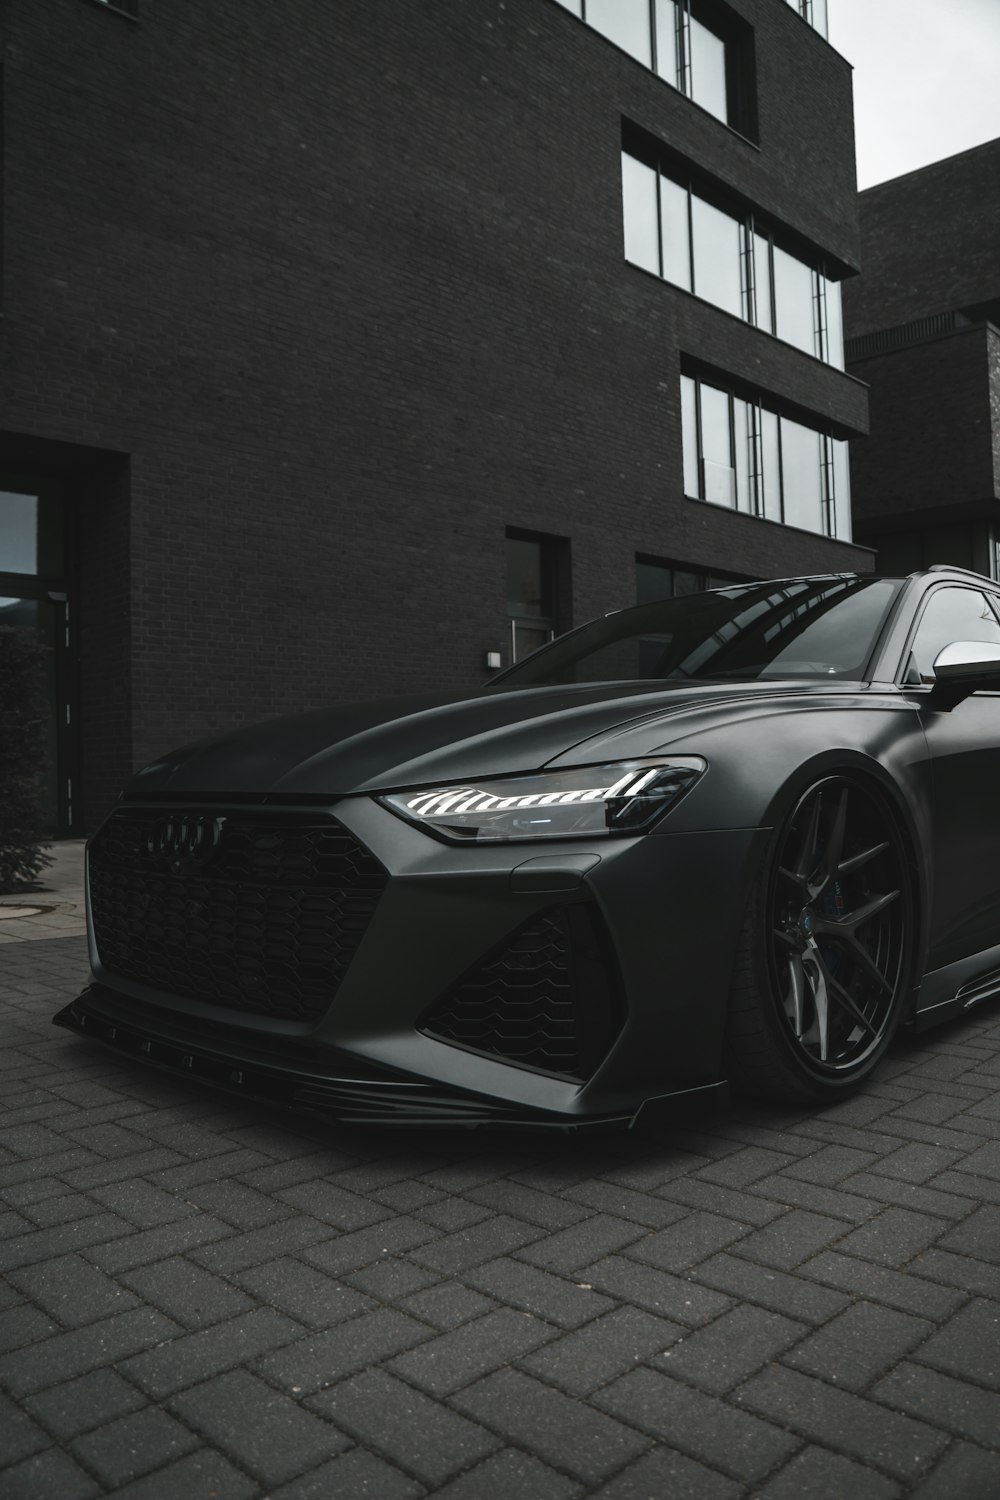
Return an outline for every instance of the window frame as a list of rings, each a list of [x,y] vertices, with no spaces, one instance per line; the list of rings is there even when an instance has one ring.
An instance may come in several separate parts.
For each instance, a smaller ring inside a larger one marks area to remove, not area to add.
[[[688,170],[670,170],[656,151],[644,156],[622,145],[621,158],[623,247],[627,232],[625,183],[626,158],[654,174],[657,234],[657,270],[625,255],[626,264],[658,277],[668,285],[697,299],[835,370],[844,371],[842,336],[839,362],[831,359],[831,330],[828,306],[828,284],[840,285],[830,274],[827,260],[808,261],[786,246],[785,238],[766,221],[761,222],[753,209],[735,209],[725,195],[706,187],[698,175]],[[698,291],[694,205],[696,200],[735,223],[740,241],[736,269],[740,287],[740,309],[739,313]],[[778,331],[779,303],[774,251],[778,250],[810,276],[812,350],[781,336]],[[668,183],[685,194],[687,209],[687,285],[666,274],[667,257],[664,242],[663,183]],[[762,321],[758,288],[765,281],[767,286],[767,319]],[[760,249],[766,254],[766,267],[760,268]]]
[[[692,495],[683,484],[684,498],[801,531],[808,535],[853,544],[853,535],[838,535],[839,504],[837,474],[837,454],[834,443],[848,441],[837,437],[827,428],[816,426],[768,399],[760,391],[748,391],[736,383],[718,384],[720,377],[691,368],[681,368],[681,427],[682,477],[693,468],[700,492]],[[818,456],[817,473],[823,529],[817,532],[787,519],[783,422],[791,422],[816,435]],[[728,505],[706,498],[704,441],[701,391],[703,386],[727,396],[730,445],[733,474],[734,504]],[[768,513],[768,500],[772,485],[767,477],[764,413],[776,419],[777,490],[780,518]],[[738,400],[747,407],[747,473],[749,509],[740,506],[740,456],[737,450],[737,428],[735,404]],[[684,448],[684,381],[690,381],[694,391],[694,429],[697,451],[693,467]],[[847,478],[847,508],[843,513],[850,522],[849,461],[845,471]]]

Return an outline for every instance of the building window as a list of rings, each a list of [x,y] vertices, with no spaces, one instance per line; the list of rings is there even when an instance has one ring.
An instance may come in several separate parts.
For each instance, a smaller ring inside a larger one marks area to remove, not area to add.
[[[721,4],[705,4],[705,0],[558,0],[569,11],[721,121],[749,133],[750,120],[740,118],[740,73],[745,70],[743,41],[747,28]]]
[[[824,266],[810,264],[775,242],[775,235],[751,214],[735,214],[683,181],[625,151],[622,155],[623,226],[625,259],[837,368],[845,368],[840,284],[826,276]]]
[[[758,397],[741,395],[695,376],[681,376],[684,494],[754,516],[845,541],[851,541],[850,491],[847,442],[764,405]]]
[[[569,628],[564,596],[568,591],[568,543],[558,538],[510,530],[506,538],[507,606],[509,637],[509,664],[514,664],[552,639],[562,629]]]
[[[787,0],[796,12],[824,37],[828,37],[828,9],[827,0]]]
[[[720,571],[710,571],[697,567],[650,557],[636,556],[636,603],[644,604],[750,581],[747,577]]]

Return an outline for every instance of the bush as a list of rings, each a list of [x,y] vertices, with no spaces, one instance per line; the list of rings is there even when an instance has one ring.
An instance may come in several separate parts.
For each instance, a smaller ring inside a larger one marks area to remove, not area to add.
[[[31,631],[0,626],[0,893],[34,881],[51,859],[42,851],[48,840],[42,829],[40,774],[47,764],[46,729],[49,710],[45,690],[45,661],[48,650]]]

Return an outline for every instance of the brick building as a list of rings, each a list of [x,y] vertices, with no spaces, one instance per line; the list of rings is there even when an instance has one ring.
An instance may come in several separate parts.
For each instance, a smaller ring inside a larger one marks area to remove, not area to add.
[[[844,297],[849,371],[870,386],[870,436],[851,445],[855,535],[878,550],[878,567],[887,572],[906,571],[935,562],[949,562],[1000,578],[1000,168],[1000,139],[876,186],[859,195],[864,274],[851,284]]]
[[[0,350],[0,620],[36,624],[53,644],[53,821],[64,833],[94,826],[130,770],[166,747],[230,725],[331,702],[482,681],[488,652],[509,656],[593,614],[721,577],[871,568],[871,554],[851,543],[845,439],[867,429],[866,389],[843,371],[839,283],[859,269],[850,67],[826,42],[821,0],[814,0],[479,0],[291,0],[279,7],[261,0],[9,0],[4,27],[3,317]]]

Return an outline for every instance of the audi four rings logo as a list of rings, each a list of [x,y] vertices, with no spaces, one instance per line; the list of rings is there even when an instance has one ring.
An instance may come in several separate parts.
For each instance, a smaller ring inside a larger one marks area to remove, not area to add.
[[[225,817],[180,815],[161,819],[150,829],[145,842],[146,852],[152,857],[168,861],[173,868],[206,863],[219,847]]]

